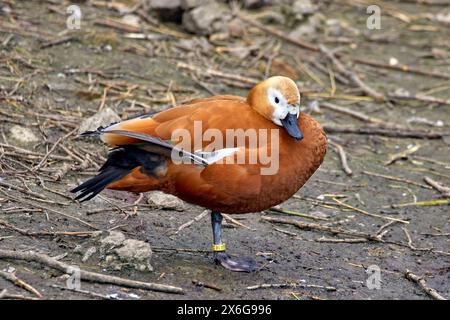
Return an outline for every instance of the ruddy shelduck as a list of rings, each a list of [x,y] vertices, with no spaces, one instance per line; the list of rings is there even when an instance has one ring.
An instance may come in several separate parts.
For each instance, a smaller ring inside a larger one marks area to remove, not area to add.
[[[185,201],[210,209],[213,233],[213,253],[215,262],[233,271],[254,271],[256,263],[250,259],[233,259],[226,253],[221,233],[222,225],[222,213],[245,213],[262,211],[287,200],[301,188],[322,163],[326,152],[326,136],[320,124],[310,116],[300,111],[300,94],[296,83],[289,78],[278,76],[266,79],[253,87],[246,98],[226,95],[201,99],[151,115],[144,115],[89,132],[83,135],[97,135],[112,148],[98,175],[72,190],[80,194],[75,198],[83,201],[91,199],[105,188],[135,192],[158,190],[174,195]]]

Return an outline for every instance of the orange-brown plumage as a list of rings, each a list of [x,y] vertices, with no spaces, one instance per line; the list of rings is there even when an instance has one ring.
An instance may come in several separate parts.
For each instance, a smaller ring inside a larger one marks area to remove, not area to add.
[[[298,119],[298,124],[305,137],[302,141],[297,141],[288,135],[284,130],[280,130],[279,159],[279,172],[274,175],[260,175],[261,164],[213,164],[204,168],[189,164],[175,164],[168,158],[166,174],[157,177],[147,175],[136,169],[122,179],[109,184],[106,188],[138,192],[160,190],[175,195],[184,200],[210,209],[228,213],[239,213],[260,211],[287,200],[303,185],[320,165],[326,152],[326,137],[320,125],[309,115],[301,113]],[[194,140],[194,121],[201,121],[203,129],[215,128],[223,132],[227,129],[281,129],[276,125],[269,121],[253,109],[244,98],[233,96],[219,96],[210,98],[196,100],[188,104],[167,110],[150,117],[126,121],[118,124],[113,128],[145,133],[169,141],[175,129],[186,129],[191,132]],[[105,134],[103,140],[112,146],[136,143],[136,139],[121,136],[114,134]],[[202,147],[208,146],[209,141],[204,141]]]
[[[256,264],[248,259],[236,260],[226,254],[221,234],[222,213],[246,213],[264,210],[285,201],[301,188],[322,163],[326,152],[326,137],[320,125],[310,116],[299,111],[300,95],[296,84],[286,77],[272,77],[255,86],[245,98],[234,96],[219,96],[194,100],[187,104],[149,116],[144,116],[111,125],[86,135],[99,134],[102,140],[113,148],[97,176],[83,183],[72,191],[79,193],[76,199],[89,200],[105,188],[135,192],[158,190],[175,195],[186,201],[210,209],[213,233],[213,249],[215,262],[233,271],[255,271]],[[180,163],[180,159],[189,161]]]

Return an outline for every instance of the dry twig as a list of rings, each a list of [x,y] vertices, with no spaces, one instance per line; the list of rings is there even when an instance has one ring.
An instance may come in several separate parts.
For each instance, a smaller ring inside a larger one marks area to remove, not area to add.
[[[12,294],[8,293],[7,289],[2,289],[4,290],[0,291],[0,300],[4,299],[21,300],[39,300],[39,298],[23,296],[23,295]]]
[[[442,196],[446,198],[450,198],[450,188],[443,185],[432,179],[428,177],[424,177],[424,181],[435,189],[440,192]]]
[[[294,283],[283,283],[281,284],[262,284],[250,286],[246,287],[247,290],[267,289],[278,288],[299,288],[318,289],[323,289],[327,291],[337,291],[336,287],[310,284]]]
[[[405,278],[418,284],[426,293],[428,295],[434,299],[439,300],[447,300],[434,289],[429,287],[426,282],[423,278],[416,275],[407,269],[405,273]]]
[[[22,288],[30,292],[35,295],[39,298],[43,297],[41,293],[36,289],[32,286],[24,281],[18,278],[15,274],[8,272],[0,270],[0,276],[8,280],[17,286]]]
[[[193,219],[183,224],[179,227],[178,228],[174,233],[174,235],[178,234],[179,232],[193,224],[194,222],[198,222],[199,221],[206,216],[209,212],[208,210],[204,210],[201,214],[197,216]]]
[[[353,172],[350,168],[347,161],[347,156],[342,146],[339,144],[329,139],[329,143],[334,147],[334,149],[339,156],[342,168],[345,173],[350,176],[354,173]]]
[[[169,293],[180,294],[184,293],[183,288],[166,285],[154,283],[136,281],[128,279],[82,270],[80,270],[80,280],[83,280],[100,283],[104,283],[133,288],[164,292]],[[58,270],[64,273],[69,273],[74,268],[70,265],[43,254],[32,252],[22,252],[0,249],[0,259],[7,259],[22,260],[32,262],[36,262]]]

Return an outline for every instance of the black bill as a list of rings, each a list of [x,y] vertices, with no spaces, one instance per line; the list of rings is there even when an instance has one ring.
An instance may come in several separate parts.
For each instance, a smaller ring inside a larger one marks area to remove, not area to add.
[[[297,116],[298,115],[289,113],[288,114],[285,118],[281,120],[281,122],[283,126],[286,130],[289,135],[297,140],[302,140],[304,136],[300,129],[298,125],[298,121]]]

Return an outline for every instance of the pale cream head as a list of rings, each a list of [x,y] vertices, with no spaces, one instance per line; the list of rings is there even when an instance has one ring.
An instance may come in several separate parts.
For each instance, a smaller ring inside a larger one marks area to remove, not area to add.
[[[300,103],[300,94],[297,86],[295,82],[289,78],[280,76],[274,76],[256,85],[249,93],[247,100],[251,107],[260,114],[277,125],[282,126],[281,120],[285,119],[288,114],[295,114],[298,118]]]

